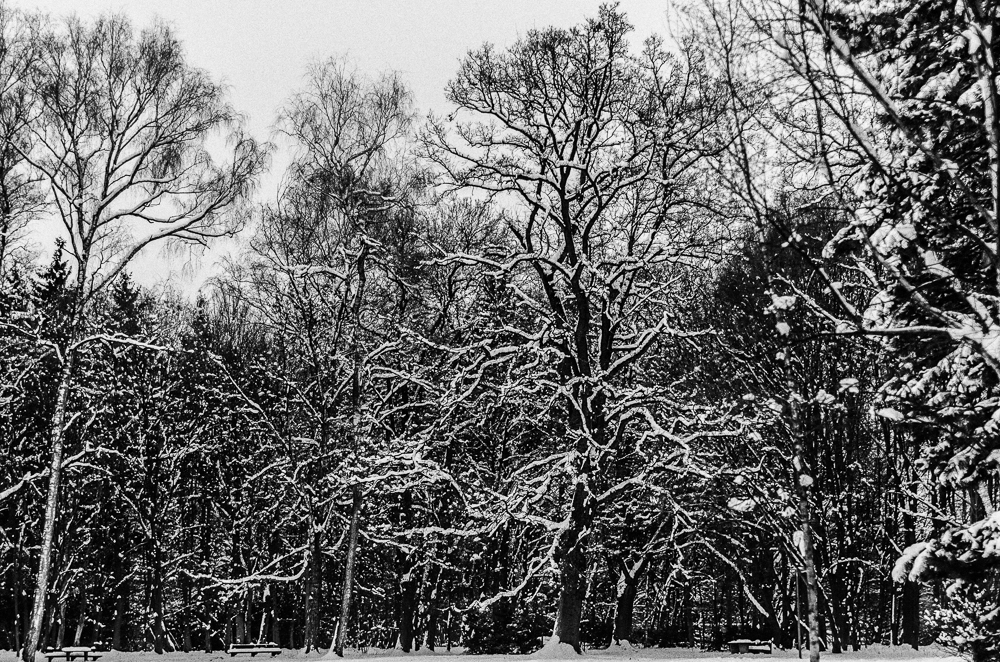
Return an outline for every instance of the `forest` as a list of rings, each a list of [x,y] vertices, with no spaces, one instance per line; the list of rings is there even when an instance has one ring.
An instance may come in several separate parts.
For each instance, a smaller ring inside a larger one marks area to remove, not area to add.
[[[422,114],[402,73],[362,71],[343,55],[314,60],[274,120],[275,134],[294,148],[287,170],[272,173],[275,136],[251,136],[223,83],[187,61],[181,34],[163,21],[139,26],[124,15],[53,17],[0,2],[0,644],[30,662],[45,648],[101,642],[120,651],[219,651],[236,642],[268,641],[304,652],[385,649],[529,654],[542,646],[723,648],[733,638],[762,639],[817,659],[877,644],[918,648],[937,642],[976,662],[1000,657],[1000,473],[1000,102],[996,0],[701,0],[664,6],[672,34],[650,35],[613,3],[573,27],[535,28],[506,44],[472,44],[446,84],[449,114]],[[241,246],[196,293],[136,282],[141,256],[164,247],[179,256],[229,237]],[[263,202],[258,183],[269,174],[282,178],[278,199]],[[40,243],[42,225],[59,231]]]

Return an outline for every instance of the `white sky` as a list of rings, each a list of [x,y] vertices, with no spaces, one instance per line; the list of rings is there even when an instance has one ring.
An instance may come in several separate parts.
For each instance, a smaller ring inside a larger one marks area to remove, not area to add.
[[[449,112],[443,89],[466,52],[488,42],[503,48],[531,29],[553,25],[566,28],[596,14],[599,0],[218,0],[11,0],[9,4],[26,9],[39,9],[57,18],[73,13],[89,18],[107,12],[123,12],[139,27],[158,17],[174,26],[187,51],[189,63],[207,70],[230,86],[232,104],[246,116],[249,131],[260,140],[270,139],[272,123],[279,107],[300,84],[307,63],[333,55],[347,55],[363,72],[398,71],[413,91],[420,114]],[[201,267],[185,270],[181,258],[146,255],[132,272],[139,282],[150,284],[164,278],[180,279],[179,286],[191,291],[211,268],[211,262],[226,249],[221,246],[203,258]],[[620,4],[634,26],[637,43],[653,33],[666,35],[668,0],[623,0]],[[281,172],[273,172],[264,180],[260,196],[273,199]],[[274,171],[283,168],[284,161],[279,154],[273,161]]]

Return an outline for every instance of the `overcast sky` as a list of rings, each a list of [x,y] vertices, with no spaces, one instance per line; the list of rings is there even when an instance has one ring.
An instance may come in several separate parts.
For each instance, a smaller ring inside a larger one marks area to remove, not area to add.
[[[232,103],[247,116],[249,131],[261,140],[269,139],[276,111],[301,82],[307,63],[333,55],[345,55],[364,72],[399,71],[414,93],[416,105],[421,114],[449,111],[443,89],[467,51],[489,41],[503,48],[531,29],[549,26],[569,27],[596,13],[600,0],[394,0],[37,0],[12,0],[10,4],[27,9],[40,9],[55,17],[76,13],[86,18],[109,12],[124,12],[140,27],[159,17],[174,26],[185,47],[191,64],[203,68],[230,86]],[[636,42],[654,33],[667,34],[667,0],[624,0],[619,4],[635,27]],[[145,284],[179,272],[178,266],[147,256],[136,277]],[[260,194],[272,199],[281,173],[275,172],[266,178]],[[282,169],[280,154],[274,161],[275,169]],[[199,269],[195,280],[203,278],[206,269]]]

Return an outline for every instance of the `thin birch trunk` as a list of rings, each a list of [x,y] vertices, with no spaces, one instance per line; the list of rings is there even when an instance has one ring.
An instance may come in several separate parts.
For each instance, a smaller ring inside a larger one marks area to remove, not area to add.
[[[356,554],[358,539],[359,522],[362,503],[362,496],[360,487],[356,484],[352,489],[352,511],[346,561],[339,623],[335,651],[338,656],[343,657],[352,600],[352,589],[354,581]]]
[[[805,456],[804,435],[801,426],[801,415],[802,397],[799,393],[794,376],[791,355],[791,344],[787,343],[784,349],[783,360],[787,392],[787,415],[794,448],[794,464],[801,537],[801,551],[805,568],[808,628],[809,662],[819,662],[820,657],[819,642],[819,617],[817,579],[812,527],[812,518],[810,498],[813,481]],[[782,321],[780,311],[777,320]]]
[[[358,281],[352,304],[352,314],[354,326],[352,341],[353,366],[352,383],[352,402],[354,413],[354,429],[353,442],[356,456],[360,456],[360,442],[362,435],[362,360],[359,335],[361,330],[360,315],[367,278],[366,262],[370,249],[363,236],[357,259],[357,269]],[[336,636],[335,651],[338,656],[343,657],[344,646],[347,636],[347,630],[353,592],[354,573],[362,495],[360,486],[356,483],[352,487],[352,510],[340,614]]]
[[[51,566],[55,527],[57,518],[62,465],[63,461],[68,402],[75,365],[75,352],[69,349],[64,357],[52,420],[50,436],[51,457],[49,471],[49,480],[42,536],[39,567],[37,575],[30,623],[22,655],[23,662],[34,662],[42,631]]]

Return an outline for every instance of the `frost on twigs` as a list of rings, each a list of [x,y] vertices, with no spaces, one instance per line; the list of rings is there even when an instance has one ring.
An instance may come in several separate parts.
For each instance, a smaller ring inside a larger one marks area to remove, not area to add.
[[[909,546],[905,549],[894,565],[891,575],[894,582],[901,583],[907,580],[917,581],[927,564],[928,554],[933,551],[930,543],[920,542]]]
[[[779,334],[786,337],[791,331],[789,324],[782,319],[781,313],[792,310],[798,301],[795,295],[785,295],[781,296],[771,293],[771,304],[764,309],[766,313],[776,315],[778,318],[776,322],[775,327]]]
[[[956,581],[947,589],[948,600],[942,607],[933,611],[930,617],[939,629],[938,642],[946,648],[963,657],[970,657],[974,660],[996,660],[1000,655],[1000,603],[997,599],[996,592],[984,582],[974,582]]]
[[[905,417],[903,413],[895,409],[886,407],[878,410],[876,414],[881,417],[893,421],[902,421]]]
[[[794,309],[797,302],[797,297],[793,295],[788,295],[780,296],[772,294],[771,296],[772,302],[768,308],[768,312],[785,311]]]
[[[845,378],[840,380],[839,385],[838,393],[846,392],[854,394],[860,393],[858,387],[859,381],[854,378]]]
[[[1000,511],[970,525],[950,528],[933,540],[914,544],[905,549],[895,564],[891,575],[894,581],[925,581],[937,577],[978,577],[986,570],[1000,566]],[[957,591],[958,584],[953,584]]]
[[[728,508],[737,512],[745,513],[754,510],[758,503],[752,498],[731,497],[727,503]]]
[[[820,389],[814,397],[814,401],[818,404],[823,405],[828,405],[832,404],[836,402],[836,397],[829,393],[824,389]]]

